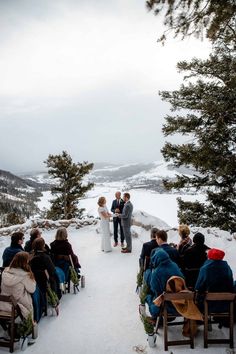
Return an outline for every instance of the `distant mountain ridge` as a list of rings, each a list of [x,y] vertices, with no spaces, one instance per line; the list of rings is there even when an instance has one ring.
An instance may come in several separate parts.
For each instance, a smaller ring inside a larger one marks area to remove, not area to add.
[[[49,189],[49,185],[45,183],[39,183],[35,181],[17,176],[10,172],[4,170],[0,170],[0,208],[1,222],[4,222],[6,214],[14,213],[23,217],[28,217],[38,211],[36,203],[41,196],[41,191]]]

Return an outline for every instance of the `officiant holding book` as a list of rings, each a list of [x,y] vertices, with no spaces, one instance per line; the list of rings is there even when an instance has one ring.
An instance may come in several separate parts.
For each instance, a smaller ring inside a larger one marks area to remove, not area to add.
[[[120,227],[120,231],[121,247],[124,247],[124,236],[123,229],[121,223],[121,219],[118,217],[113,216],[114,236],[114,247],[118,246],[118,227]],[[121,214],[123,210],[124,206],[124,202],[121,198],[121,192],[117,191],[115,194],[115,200],[113,200],[111,210],[113,214]]]

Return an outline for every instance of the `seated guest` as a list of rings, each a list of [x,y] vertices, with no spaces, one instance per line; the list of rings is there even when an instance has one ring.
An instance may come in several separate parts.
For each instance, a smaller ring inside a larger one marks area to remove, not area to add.
[[[150,261],[152,269],[147,269],[144,273],[144,279],[150,290],[150,294],[146,295],[146,302],[148,303],[150,315],[155,318],[159,315],[160,308],[153,303],[153,300],[163,293],[166,289],[166,284],[169,278],[173,276],[178,276],[184,278],[184,277],[177,264],[171,260],[169,255],[160,247],[154,253],[151,257]],[[175,314],[174,308],[170,307],[170,312],[172,309]]]
[[[25,251],[30,253],[32,250],[32,245],[35,239],[39,238],[43,235],[42,234],[39,228],[33,228],[30,232],[30,240],[26,241],[24,249]],[[45,250],[49,253],[50,251],[49,247],[45,243]]]
[[[179,264],[179,256],[178,252],[175,247],[172,246],[167,243],[167,240],[168,236],[166,231],[164,230],[158,230],[158,231],[156,234],[156,241],[160,249],[163,249],[169,255],[170,259],[176,263],[177,264]],[[156,250],[153,250],[151,256],[153,255]]]
[[[180,256],[183,256],[185,252],[188,248],[192,246],[192,241],[189,235],[190,235],[190,230],[188,226],[183,224],[181,225],[179,225],[178,231],[181,239],[178,245],[177,244],[177,249],[179,253]]]
[[[207,292],[234,292],[234,283],[232,271],[230,267],[227,262],[223,260],[225,254],[224,251],[217,249],[211,249],[208,251],[207,258],[208,258],[200,269],[199,275],[195,286],[195,290],[201,294]],[[215,304],[214,307],[216,312],[223,309],[222,304]],[[200,297],[199,306],[201,310],[203,307],[203,303]]]
[[[63,227],[59,227],[61,228],[58,228],[56,234],[55,239],[51,244],[50,243],[52,256],[54,257],[54,261],[55,265],[61,268],[62,268],[65,273],[67,280],[69,271],[69,266],[71,265],[69,256],[71,256],[72,261],[75,268],[78,272],[81,267],[79,263],[78,258],[74,253],[71,245],[68,240],[67,228]]]
[[[22,247],[24,240],[24,233],[22,232],[16,232],[12,234],[11,238],[11,242],[10,246],[5,249],[3,253],[2,260],[3,258],[3,267],[8,267],[16,254],[19,252],[20,252],[24,251]]]
[[[36,287],[36,283],[32,272],[29,265],[29,254],[26,252],[18,252],[14,257],[9,267],[5,268],[2,274],[1,294],[9,296],[12,295],[15,299],[20,308],[22,314],[25,319],[31,314],[33,319],[33,307],[31,294],[35,292]],[[0,302],[0,309],[3,311],[10,311],[11,307],[9,303]]]
[[[47,286],[47,282],[49,281],[52,289],[57,293],[56,275],[55,271],[55,267],[50,257],[46,252],[45,247],[45,242],[43,238],[36,238],[33,243],[32,245],[33,249],[32,257],[30,262],[31,268],[38,286],[43,294],[46,294]],[[49,279],[47,277],[48,275]]]
[[[159,230],[156,228],[152,228],[151,231],[151,241],[145,242],[143,245],[139,261],[140,266],[141,266],[145,269],[147,269],[149,267],[149,263],[150,257],[152,250],[158,247],[158,245],[156,241],[156,235]]]
[[[193,240],[193,245],[186,250],[183,256],[183,268],[186,279],[186,284],[188,287],[192,287],[194,288],[197,278],[198,278],[199,270],[204,263],[207,259],[207,250],[209,250],[209,247],[204,244],[205,240],[205,238],[203,234],[199,232],[194,235]]]

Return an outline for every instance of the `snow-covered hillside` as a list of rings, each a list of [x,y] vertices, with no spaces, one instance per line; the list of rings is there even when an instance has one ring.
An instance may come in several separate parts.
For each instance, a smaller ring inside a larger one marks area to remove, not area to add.
[[[177,168],[171,164],[163,161],[154,161],[156,162],[144,163],[135,163],[122,165],[106,164],[95,164],[93,169],[87,178],[97,184],[105,183],[106,185],[110,183],[123,183],[128,189],[138,188],[157,191],[164,194],[165,192],[162,182],[162,178],[175,178],[179,174],[183,173],[187,175],[191,175],[195,172],[191,170],[183,167]],[[44,172],[36,172],[24,176],[39,183],[53,183],[53,180]]]

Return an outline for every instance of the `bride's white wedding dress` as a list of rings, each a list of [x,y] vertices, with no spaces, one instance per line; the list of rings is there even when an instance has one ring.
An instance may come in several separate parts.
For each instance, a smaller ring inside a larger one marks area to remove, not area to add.
[[[112,251],[111,244],[111,240],[109,222],[109,218],[105,218],[102,214],[102,212],[104,212],[108,213],[108,210],[106,206],[104,207],[99,207],[98,210],[99,215],[101,219],[100,225],[101,227],[102,235],[101,250],[105,252],[109,252]]]

